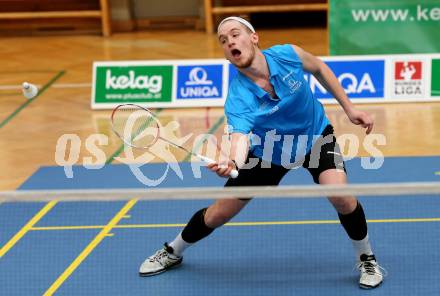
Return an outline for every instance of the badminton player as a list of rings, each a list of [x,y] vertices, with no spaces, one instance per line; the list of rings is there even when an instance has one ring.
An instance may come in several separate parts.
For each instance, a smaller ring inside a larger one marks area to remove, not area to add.
[[[228,17],[220,23],[217,34],[225,56],[240,71],[231,83],[225,106],[225,112],[230,130],[231,140],[231,148],[230,159],[207,166],[222,177],[228,177],[232,169],[239,169],[239,176],[235,179],[229,178],[225,186],[244,186],[277,185],[289,169],[301,166],[307,169],[316,184],[346,184],[347,178],[344,163],[335,137],[333,128],[326,116],[322,105],[314,97],[308,84],[304,79],[304,71],[310,73],[337,99],[351,122],[366,129],[366,134],[370,133],[373,127],[373,120],[368,114],[355,108],[348,98],[334,74],[321,60],[297,46],[288,44],[274,46],[265,50],[259,49],[259,37],[250,22],[238,17]],[[158,274],[182,263],[184,250],[209,235],[217,228],[223,225],[243,209],[250,199],[220,199],[210,206],[196,212],[176,238],[143,262],[140,268],[140,276],[148,276]],[[328,199],[337,212],[341,223],[353,245],[360,275],[359,284],[361,288],[370,289],[379,286],[383,280],[383,275],[374,255],[368,236],[366,219],[360,202],[353,196],[330,196]],[[283,140],[288,134],[295,149],[285,149]],[[249,143],[250,134],[259,138],[259,143]]]

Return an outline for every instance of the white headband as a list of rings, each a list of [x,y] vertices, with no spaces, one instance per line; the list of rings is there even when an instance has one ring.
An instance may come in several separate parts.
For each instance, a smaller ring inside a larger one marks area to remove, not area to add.
[[[253,26],[246,20],[242,18],[234,16],[233,16],[225,18],[221,21],[217,29],[217,31],[219,30],[221,25],[227,21],[232,20],[238,21],[239,22],[244,25],[254,33],[255,33],[255,30]]]

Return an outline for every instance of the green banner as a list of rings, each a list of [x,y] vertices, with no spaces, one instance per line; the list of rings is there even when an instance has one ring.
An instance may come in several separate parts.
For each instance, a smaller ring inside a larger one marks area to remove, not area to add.
[[[96,68],[95,99],[95,103],[123,103],[127,101],[140,103],[155,102],[171,102],[172,98],[172,82],[173,68],[170,64],[166,66],[99,66]]]
[[[432,63],[431,86],[431,96],[433,96],[440,97],[440,59],[434,59],[433,58]]]
[[[414,53],[435,53],[440,52],[440,0],[435,0],[330,0],[329,17],[330,45],[330,55],[381,54]]]

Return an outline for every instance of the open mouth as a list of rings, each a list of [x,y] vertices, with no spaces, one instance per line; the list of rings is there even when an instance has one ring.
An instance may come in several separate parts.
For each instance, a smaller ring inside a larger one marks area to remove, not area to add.
[[[237,49],[233,49],[231,52],[232,56],[235,58],[236,58],[240,57],[241,53],[241,51]]]

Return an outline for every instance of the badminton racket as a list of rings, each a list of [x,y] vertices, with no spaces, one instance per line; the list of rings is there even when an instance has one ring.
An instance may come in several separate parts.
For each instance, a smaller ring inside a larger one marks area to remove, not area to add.
[[[161,132],[161,126],[160,122],[154,114],[148,109],[135,104],[123,104],[118,106],[112,111],[111,120],[112,130],[125,144],[135,148],[148,149],[152,146],[159,140],[164,141],[194,156],[208,164],[216,163],[215,161],[207,157],[194,152],[166,138],[162,137]],[[230,172],[230,178],[236,178],[239,172],[235,169]]]

